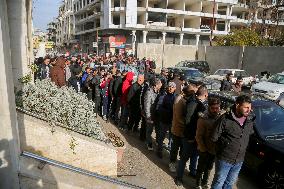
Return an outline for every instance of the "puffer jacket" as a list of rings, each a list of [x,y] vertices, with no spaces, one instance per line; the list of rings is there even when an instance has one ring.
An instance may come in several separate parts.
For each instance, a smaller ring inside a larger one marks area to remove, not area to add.
[[[56,62],[55,66],[51,68],[50,75],[52,83],[53,82],[59,87],[61,87],[65,85],[66,84],[65,81],[65,59],[63,57],[59,57]]]
[[[214,155],[215,153],[215,143],[209,138],[211,137],[213,132],[215,129],[215,123],[218,118],[219,118],[220,114],[219,114],[216,116],[211,115],[208,111],[204,111],[206,112],[200,114],[199,118],[197,123],[196,140],[198,146],[198,150],[202,152],[207,152]]]
[[[158,96],[158,92],[155,92],[153,88],[154,87],[150,87],[146,92],[145,94],[144,101],[144,108],[146,119],[153,121],[155,121],[156,108],[156,104]]]
[[[243,162],[246,151],[249,141],[250,135],[254,133],[253,127],[255,124],[255,116],[251,113],[246,119],[246,120],[242,126],[235,119],[233,116],[233,112],[235,112],[235,105],[231,110],[222,115],[216,122],[216,127],[212,134],[211,139],[214,142],[216,142],[216,154],[217,158],[226,161],[230,163],[236,163]]]
[[[128,72],[126,75],[125,79],[122,84],[122,92],[121,101],[121,105],[125,105],[123,106],[127,105],[127,98],[130,87],[131,87],[134,75],[134,73],[132,72]]]

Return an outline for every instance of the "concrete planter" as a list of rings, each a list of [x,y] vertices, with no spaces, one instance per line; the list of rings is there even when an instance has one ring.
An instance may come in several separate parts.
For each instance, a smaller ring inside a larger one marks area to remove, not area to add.
[[[53,128],[46,122],[25,114],[21,112],[17,111],[17,115],[19,126],[20,143],[21,151],[28,151],[66,164],[103,175],[110,176],[117,176],[117,166],[118,158],[121,158],[124,150],[120,149],[117,149],[110,144],[90,138],[74,132],[56,126]],[[72,150],[72,143],[74,148]]]

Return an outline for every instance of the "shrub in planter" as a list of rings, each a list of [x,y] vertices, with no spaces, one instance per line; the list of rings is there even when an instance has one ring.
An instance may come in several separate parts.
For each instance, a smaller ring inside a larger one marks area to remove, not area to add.
[[[94,103],[86,98],[86,95],[82,93],[77,93],[73,88],[65,87],[59,88],[53,83],[48,79],[40,81],[38,79],[35,83],[26,83],[21,91],[16,93],[16,104],[23,109],[34,113],[39,116],[47,119],[51,126],[58,125],[62,126],[68,129],[73,131],[93,138],[99,140],[106,141],[106,137],[102,131],[102,129],[96,119],[93,111],[94,109]]]

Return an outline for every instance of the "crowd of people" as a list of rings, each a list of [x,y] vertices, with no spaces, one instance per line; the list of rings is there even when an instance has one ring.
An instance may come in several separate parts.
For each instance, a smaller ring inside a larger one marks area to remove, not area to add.
[[[169,161],[169,172],[176,172],[175,181],[176,185],[182,185],[184,173],[187,161],[189,160],[189,174],[196,179],[196,188],[210,188],[209,181],[210,172],[215,162],[215,172],[213,181],[211,185],[211,189],[231,188],[236,181],[243,162],[246,149],[248,145],[249,137],[253,132],[254,117],[251,111],[251,98],[245,95],[238,96],[234,106],[228,111],[221,113],[221,103],[219,98],[210,96],[206,87],[202,82],[188,83],[180,73],[170,73],[166,68],[162,68],[160,73],[155,73],[156,66],[154,61],[145,58],[140,60],[132,56],[118,55],[112,55],[108,57],[93,55],[89,55],[85,57],[79,56],[58,57],[54,58],[47,57],[38,59],[36,63],[39,69],[35,75],[36,79],[43,79],[50,78],[58,87],[67,86],[72,87],[78,92],[85,93],[88,99],[95,103],[95,114],[102,117],[106,122],[110,120],[122,130],[129,132],[139,133],[140,139],[146,142],[146,148],[151,151],[155,150],[158,158],[164,158],[164,144],[166,137],[168,141],[167,148],[170,154]],[[232,84],[229,74],[222,84],[221,90],[240,90],[238,83]]]

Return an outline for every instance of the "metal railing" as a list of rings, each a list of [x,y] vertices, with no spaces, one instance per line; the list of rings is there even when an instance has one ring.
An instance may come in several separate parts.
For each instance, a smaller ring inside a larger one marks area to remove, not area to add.
[[[31,158],[50,165],[58,167],[78,173],[96,178],[97,179],[114,184],[131,188],[138,189],[144,189],[143,187],[132,184],[113,178],[106,176],[105,176],[92,172],[79,168],[54,160],[40,156],[36,154],[24,151],[23,151],[21,155],[25,157]]]

